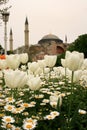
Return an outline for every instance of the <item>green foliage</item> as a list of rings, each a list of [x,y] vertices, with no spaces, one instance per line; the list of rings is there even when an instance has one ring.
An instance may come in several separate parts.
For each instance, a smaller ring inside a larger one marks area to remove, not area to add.
[[[0,44],[0,49],[3,49],[1,45]]]
[[[0,54],[3,54],[4,52],[4,50],[2,46],[0,44]]]
[[[7,51],[7,53],[8,55],[13,54],[15,53],[12,51]]]
[[[56,65],[54,66],[61,66],[61,59],[63,58],[64,60],[65,56],[65,53],[63,53],[57,56],[57,58]]]
[[[84,35],[80,35],[69,47],[68,50],[70,51],[74,51],[83,52],[86,59],[87,57],[87,34],[82,34]]]
[[[62,116],[63,119],[65,114],[65,118],[68,117],[69,112],[70,102],[71,101],[70,117],[71,120],[69,124],[70,129],[68,130],[86,130],[87,128],[87,122],[86,124],[87,120],[87,114],[81,114],[77,111],[80,109],[82,109],[87,110],[87,104],[86,100],[87,96],[87,90],[84,89],[80,86],[76,84],[73,84],[73,87],[75,88],[76,86],[76,89],[74,89],[73,90],[73,94],[71,95],[66,95],[68,96],[63,98],[63,103],[61,109],[63,116],[62,114],[63,118]],[[65,122],[65,126],[66,129],[63,128],[62,130],[66,130],[68,129],[66,127],[67,127],[66,123],[67,124],[66,120],[64,120]]]
[[[31,103],[32,101],[36,103],[34,107],[26,107],[23,112],[19,113],[13,113],[10,111],[5,110],[4,107],[7,104],[1,104],[0,109],[0,114],[2,115],[4,112],[6,116],[12,115],[10,116],[14,117],[15,121],[14,125],[19,127],[22,128],[23,122],[24,119],[32,117],[38,120],[38,123],[35,129],[33,130],[87,130],[87,114],[81,114],[77,111],[80,109],[83,110],[87,110],[87,89],[84,88],[78,84],[74,83],[73,84],[68,82],[68,80],[64,81],[66,80],[62,79],[62,83],[64,84],[58,84],[60,83],[60,79],[50,79],[50,82],[46,83],[40,90],[34,91],[30,91],[26,86],[21,90],[15,89],[14,92],[7,87],[5,86],[7,88],[2,88],[4,91],[0,91],[1,94],[6,96],[4,98],[3,95],[1,99],[8,97],[10,97],[12,94],[16,102],[10,103],[10,104],[14,105],[17,109],[19,105],[20,106],[21,101],[24,103]],[[61,94],[65,94],[65,96],[62,96],[62,104],[59,109],[59,107],[52,107],[49,102],[42,106],[41,103],[43,103],[44,98],[49,100],[50,96],[50,94],[46,92],[44,94],[43,92],[45,89],[52,93],[60,91]],[[53,111],[57,111],[61,114],[58,116],[56,116],[56,118],[48,120],[49,119],[44,119],[45,116],[51,114],[49,113]],[[0,116],[0,129],[5,130],[7,130],[1,127],[2,118]],[[72,90],[71,89],[71,85],[73,88],[73,92],[74,93],[70,94]],[[37,98],[41,95],[44,95],[40,98]],[[27,115],[23,113],[27,113],[25,112],[30,113]],[[7,89],[8,93],[5,93],[5,89],[6,91]]]

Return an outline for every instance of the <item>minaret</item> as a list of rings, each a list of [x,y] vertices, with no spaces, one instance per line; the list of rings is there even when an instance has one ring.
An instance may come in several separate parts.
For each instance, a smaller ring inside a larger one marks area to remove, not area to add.
[[[67,43],[67,35],[65,35],[65,43]]]
[[[28,20],[26,16],[25,25],[25,32],[24,30],[25,36],[25,46],[29,47],[29,35],[28,24]]]
[[[10,51],[13,51],[13,36],[12,29],[10,29],[10,36],[9,40],[10,44]]]

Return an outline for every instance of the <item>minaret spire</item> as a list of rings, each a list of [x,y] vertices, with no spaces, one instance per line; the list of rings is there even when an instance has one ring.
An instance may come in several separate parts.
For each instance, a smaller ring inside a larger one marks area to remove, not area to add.
[[[65,35],[65,43],[67,43],[67,35]]]
[[[9,40],[10,44],[10,51],[13,51],[13,36],[12,29],[10,29],[10,36]]]
[[[25,46],[28,46],[29,48],[29,33],[28,24],[28,20],[26,16],[25,25],[25,32],[24,30],[25,36]]]

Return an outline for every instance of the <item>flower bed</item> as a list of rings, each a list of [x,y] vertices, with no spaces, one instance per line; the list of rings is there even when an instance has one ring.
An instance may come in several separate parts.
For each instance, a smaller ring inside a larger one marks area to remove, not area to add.
[[[27,63],[27,66],[22,66],[13,70],[9,68],[8,70],[1,70],[0,79],[0,130],[42,130],[75,130],[87,130],[87,87],[86,89],[87,82],[86,77],[87,79],[87,72],[86,67],[84,67],[83,63],[85,59],[82,59],[83,61],[80,68],[79,72],[78,67],[79,62],[75,67],[65,66],[64,60],[63,62],[63,66],[64,64],[65,68],[61,67],[52,67],[55,65],[56,59],[54,63],[53,58],[53,57],[49,60],[47,60],[51,57],[46,57],[46,62],[42,60],[42,61],[35,62],[31,63]],[[69,64],[69,61],[65,61]],[[50,65],[50,60],[52,60],[51,63]],[[26,60],[25,64],[28,61]],[[69,57],[71,54],[70,52]]]

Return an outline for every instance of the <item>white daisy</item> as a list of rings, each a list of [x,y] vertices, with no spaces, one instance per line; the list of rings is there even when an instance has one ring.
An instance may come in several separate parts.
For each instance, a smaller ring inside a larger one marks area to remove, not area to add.
[[[35,105],[37,103],[35,101],[31,101],[30,104]]]
[[[27,103],[23,103],[22,102],[21,107],[28,108],[29,106],[29,104]]]
[[[37,126],[32,124],[32,123],[25,122],[23,125],[23,128],[26,130],[31,130],[35,128]]]
[[[55,118],[54,115],[48,115],[43,118],[46,119],[51,120]]]
[[[9,123],[4,123],[6,122],[2,123],[1,127],[7,129],[12,129],[13,127],[13,125]]]
[[[55,117],[60,115],[60,113],[56,111],[51,111],[53,112],[49,113]]]
[[[21,128],[19,127],[15,127],[15,126],[11,129],[14,130],[21,130]]]
[[[50,102],[50,105],[54,108],[58,107],[57,106],[57,102]]]
[[[43,99],[43,101],[41,102],[48,103],[49,103],[49,100],[47,99]]]
[[[84,110],[80,109],[78,110],[79,114],[86,114],[87,112]]]
[[[4,116],[2,119],[3,122],[8,123],[14,123],[15,121],[13,117],[9,116]]]
[[[38,99],[43,98],[45,96],[42,94],[38,95],[35,95],[35,98]]]
[[[35,125],[37,124],[37,120],[36,119],[28,118],[27,118],[22,122],[27,123],[25,122],[30,123],[32,124]]]
[[[14,105],[10,105],[6,104],[8,105],[4,106],[4,109],[8,111],[13,111],[15,107]]]
[[[6,100],[6,102],[11,103],[15,102],[15,99],[12,97],[8,97],[4,100]]]
[[[23,112],[24,108],[25,107],[17,107],[19,108],[14,108],[14,110],[12,112],[15,114]]]

